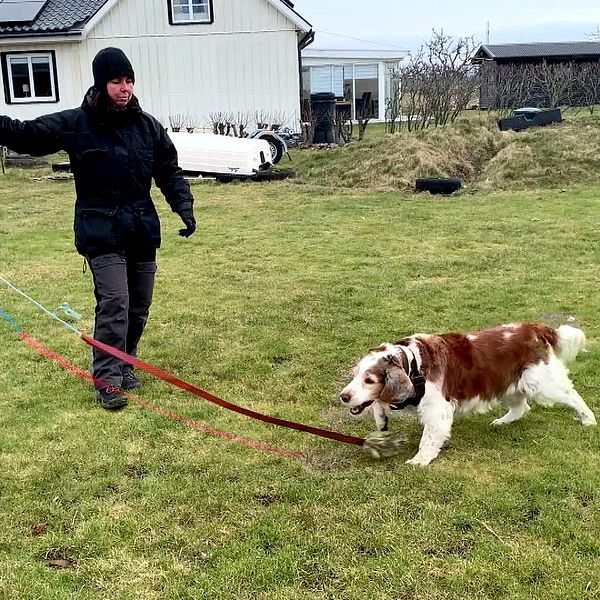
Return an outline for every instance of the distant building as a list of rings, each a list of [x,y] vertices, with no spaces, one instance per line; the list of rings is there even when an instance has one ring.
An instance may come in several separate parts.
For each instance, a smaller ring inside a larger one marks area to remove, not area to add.
[[[362,113],[374,120],[385,120],[386,103],[390,95],[390,68],[396,68],[409,54],[409,50],[356,50],[304,48],[301,53],[302,67],[301,95],[303,107],[307,108],[311,94],[327,92],[335,94],[339,107],[345,107],[352,119],[356,119],[357,113]]]
[[[590,97],[590,88],[600,88],[600,69],[600,42],[590,41],[578,41],[574,42],[550,42],[511,44],[482,44],[474,56],[473,61],[481,65],[481,81],[480,108],[490,109],[505,108],[518,105],[543,106],[562,103],[577,103],[584,104],[600,100],[599,96]],[[572,78],[572,87],[568,90],[559,90],[557,79],[562,78],[563,82],[569,74]]]

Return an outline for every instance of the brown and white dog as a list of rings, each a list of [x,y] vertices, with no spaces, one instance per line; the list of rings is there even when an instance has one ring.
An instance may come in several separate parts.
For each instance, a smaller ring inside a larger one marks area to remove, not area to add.
[[[387,343],[367,353],[357,364],[352,381],[340,392],[340,399],[354,416],[359,415],[370,406],[379,430],[387,430],[389,411],[414,405],[424,429],[417,454],[406,463],[425,466],[437,457],[445,441],[449,439],[455,413],[480,412],[501,400],[509,409],[505,415],[493,421],[492,425],[502,425],[518,420],[530,410],[528,400],[547,406],[562,404],[571,408],[580,422],[587,426],[596,425],[595,416],[574,388],[565,365],[574,359],[585,344],[585,335],[580,329],[564,324],[556,329],[533,323],[516,323],[486,329],[468,334],[452,333],[437,335],[417,334],[394,343]]]

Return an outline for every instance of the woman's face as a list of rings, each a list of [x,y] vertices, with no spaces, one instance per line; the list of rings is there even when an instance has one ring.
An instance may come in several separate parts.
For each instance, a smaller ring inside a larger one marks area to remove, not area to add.
[[[107,92],[110,100],[114,107],[119,108],[124,108],[129,102],[133,94],[133,88],[134,84],[132,79],[129,77],[120,77],[110,80],[107,84]]]

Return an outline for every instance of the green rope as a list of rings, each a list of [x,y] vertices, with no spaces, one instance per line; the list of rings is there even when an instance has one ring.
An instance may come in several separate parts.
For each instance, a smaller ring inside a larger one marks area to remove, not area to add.
[[[81,331],[71,324],[65,321],[60,318],[53,312],[49,310],[45,307],[26,294],[3,277],[0,274],[0,280],[20,295],[28,300],[42,310],[46,314],[80,336]]]

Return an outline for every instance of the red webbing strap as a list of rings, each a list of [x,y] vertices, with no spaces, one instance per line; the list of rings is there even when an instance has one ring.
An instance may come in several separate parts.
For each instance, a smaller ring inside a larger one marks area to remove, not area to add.
[[[360,446],[364,445],[364,439],[335,432],[269,416],[239,406],[221,399],[155,366],[140,360],[117,349],[96,340],[82,332],[81,338],[87,343],[129,364],[144,370],[161,379],[208,401],[230,410],[260,421],[309,433],[341,442]]]
[[[133,394],[119,390],[114,390],[119,394],[128,398],[156,413],[172,419],[201,432],[238,442],[250,448],[284,456],[291,458],[303,459],[302,455],[296,452],[271,446],[263,442],[209,427],[192,419],[155,406]],[[88,372],[81,369],[62,356],[43,345],[40,341],[24,332],[19,332],[19,338],[40,354],[51,360],[70,373],[97,384],[102,384]]]

